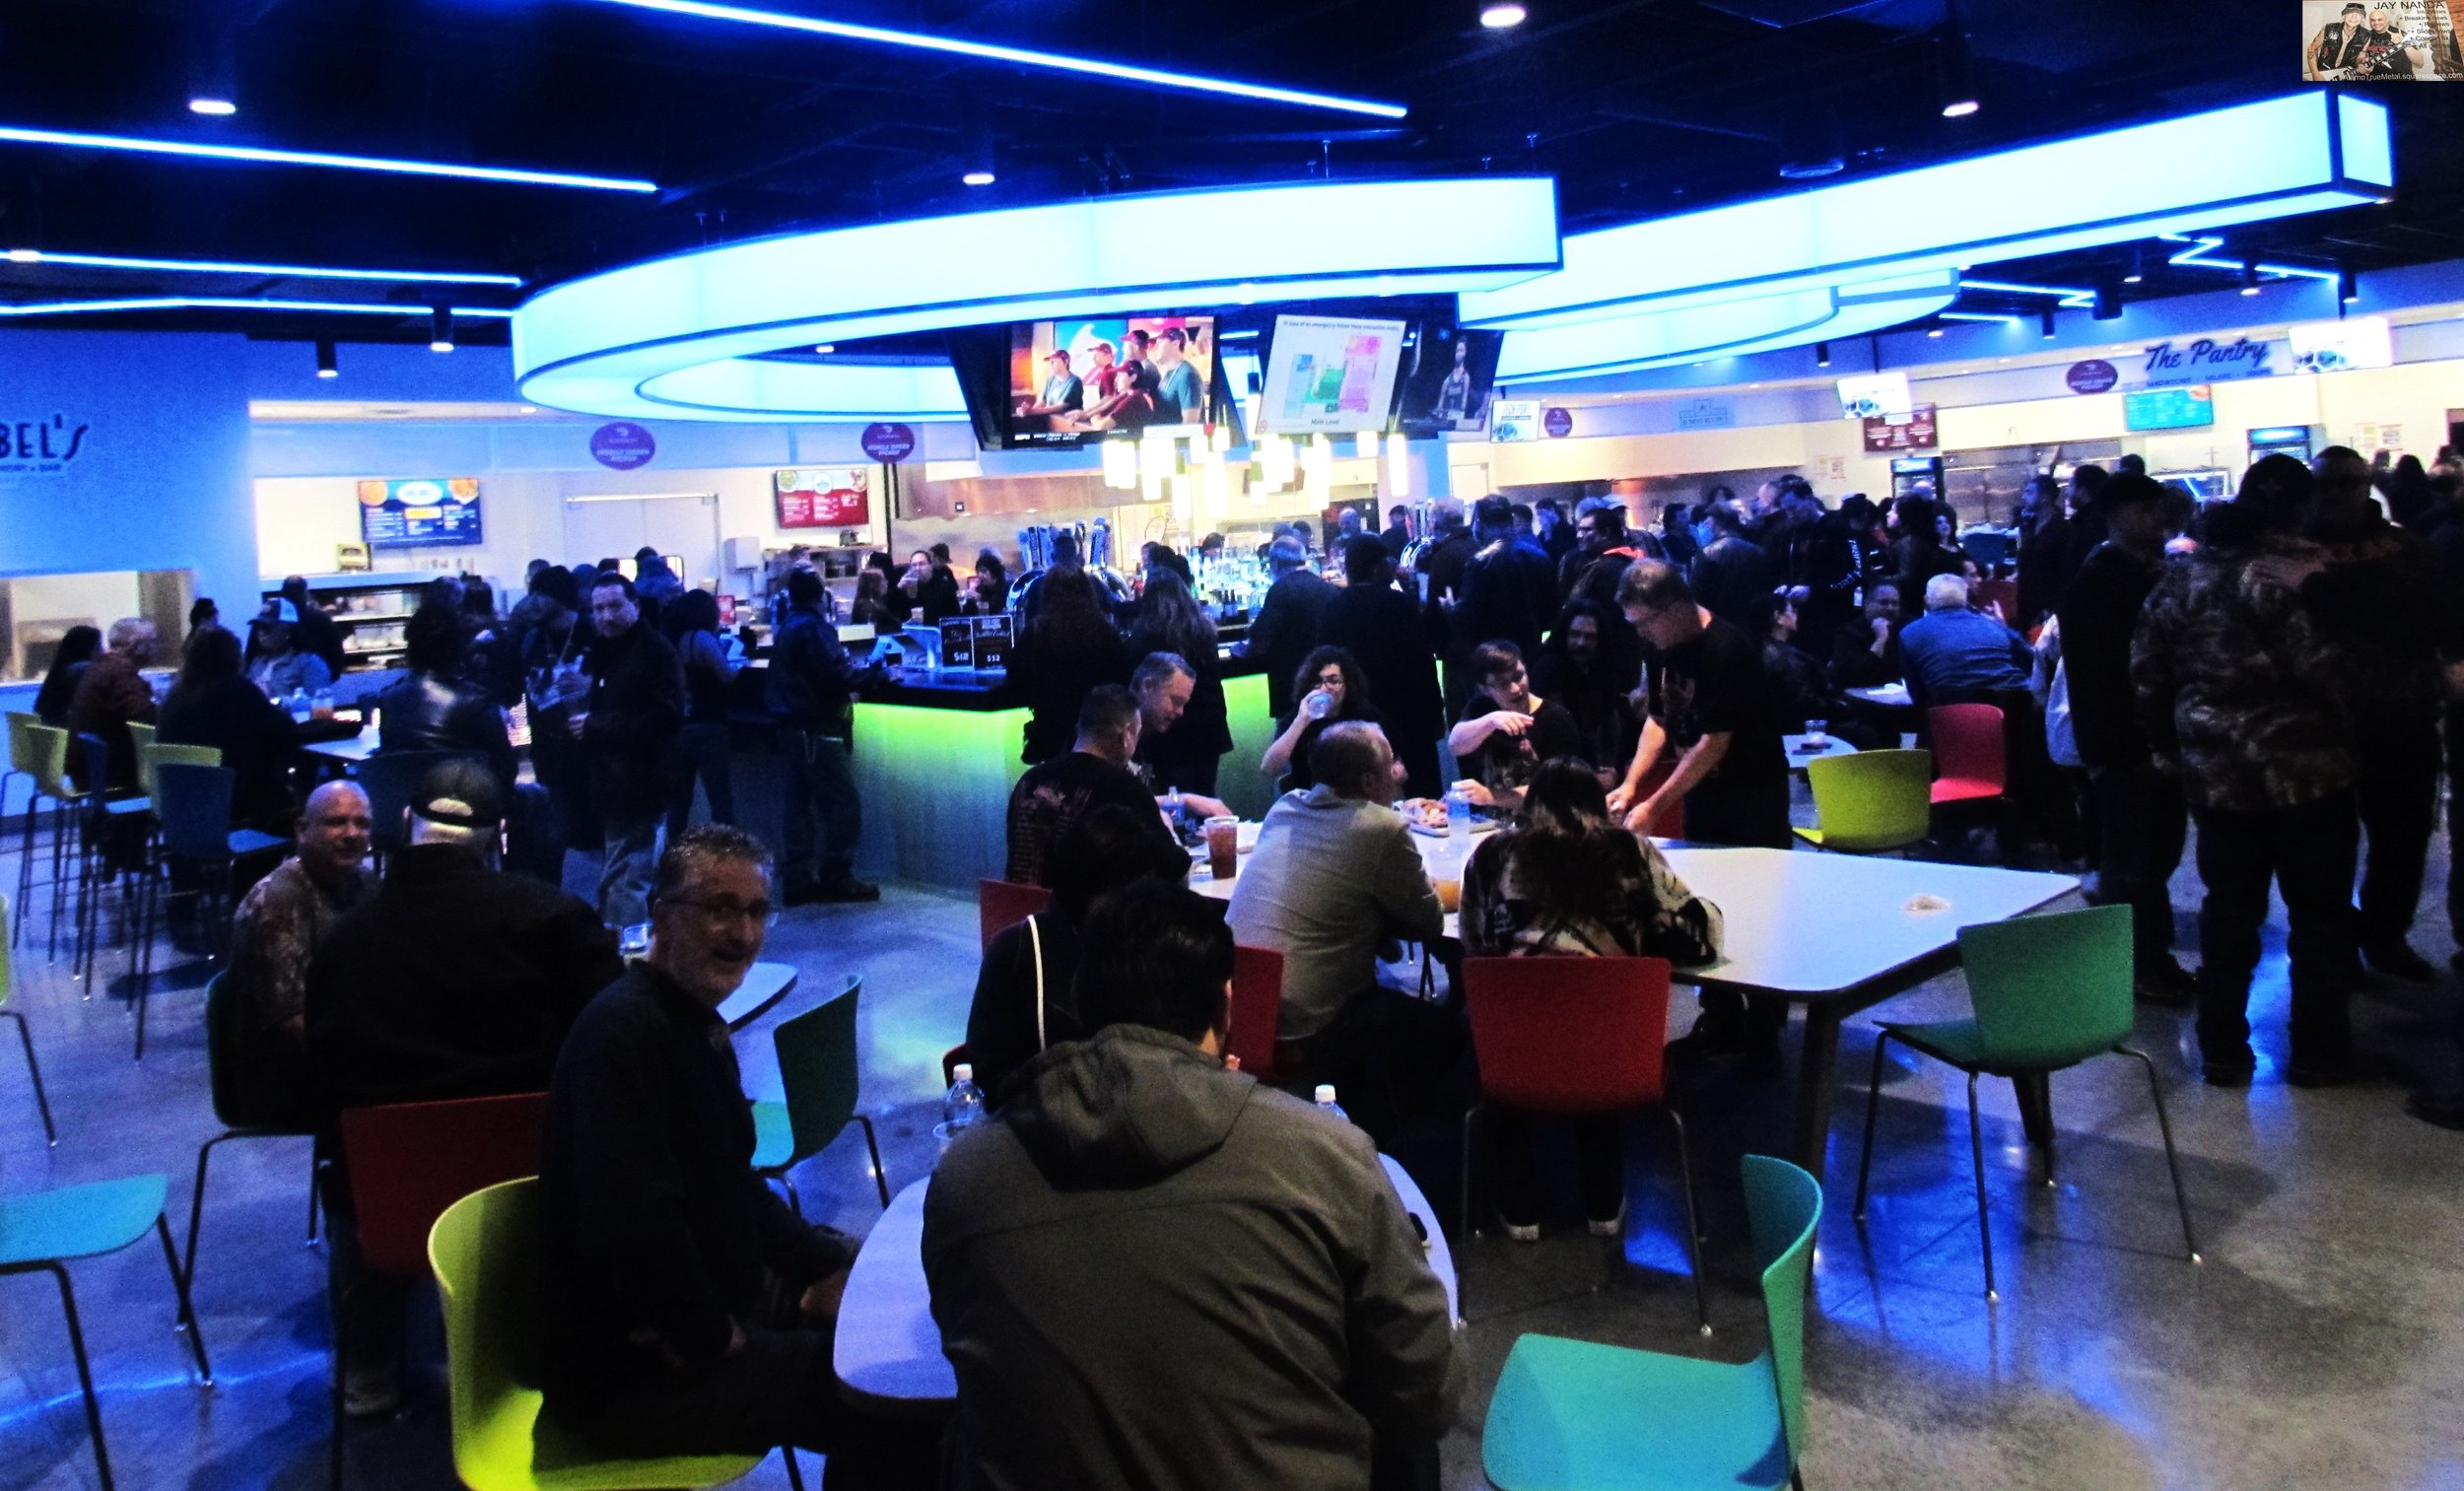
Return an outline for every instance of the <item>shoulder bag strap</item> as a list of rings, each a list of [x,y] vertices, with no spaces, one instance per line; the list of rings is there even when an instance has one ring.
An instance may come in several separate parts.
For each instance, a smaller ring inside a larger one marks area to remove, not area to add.
[[[1046,984],[1042,959],[1040,927],[1036,915],[1030,915],[1026,921],[1030,936],[1035,972],[1036,993],[1036,1021],[1039,1051],[1048,1047],[1046,1023]]]

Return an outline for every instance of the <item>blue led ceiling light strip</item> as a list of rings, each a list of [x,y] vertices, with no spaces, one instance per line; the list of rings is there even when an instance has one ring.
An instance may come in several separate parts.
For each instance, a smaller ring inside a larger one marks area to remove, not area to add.
[[[1997,293],[2053,297],[2062,308],[2092,308],[2096,296],[2093,290],[1968,278],[1963,276],[1958,283],[1962,290],[1978,290]],[[2015,317],[1986,317],[1993,319],[2019,319]]]
[[[1191,91],[1393,119],[1405,118],[1409,110],[1403,104],[1184,73],[1140,64],[1070,55],[696,0],[599,0],[631,8],[730,23],[775,28],[847,40],[888,45],[1103,78],[1138,86]]]
[[[2211,268],[2237,274],[2241,273],[2243,261],[2237,258],[2222,259],[2207,256],[2224,245],[2225,239],[2220,236],[2165,234],[2158,237],[2165,241],[2192,245],[2169,256],[2167,262],[2174,265]],[[2337,271],[2311,267],[2259,262],[2255,266],[2259,274],[2287,278],[2306,278],[2332,283],[2341,283]]]
[[[430,306],[244,298],[172,296],[13,304],[0,304],[0,318],[186,309],[274,310],[278,311],[381,315],[424,318],[432,314]],[[505,308],[453,306],[450,311],[455,317],[510,319],[515,312]]]
[[[229,261],[191,260],[72,253],[25,248],[0,250],[0,259],[12,264],[68,266],[86,268],[207,274],[230,274],[400,283],[430,283],[519,287],[525,282],[517,276],[487,273],[405,270],[353,269]]]
[[[260,164],[308,167],[496,182],[637,193],[653,193],[659,189],[654,181],[505,168],[462,165],[246,146],[85,133],[13,125],[0,125],[0,142]]]
[[[2018,315],[2003,313],[1968,312],[1953,310],[1943,310],[1935,313],[1937,319],[1952,321],[2018,324],[2023,319]]]

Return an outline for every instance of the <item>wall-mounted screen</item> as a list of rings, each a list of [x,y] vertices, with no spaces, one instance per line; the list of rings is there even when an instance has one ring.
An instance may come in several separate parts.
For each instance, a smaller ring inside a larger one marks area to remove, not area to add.
[[[1540,401],[1497,398],[1490,402],[1490,441],[1497,442],[1518,442],[1539,441],[1544,437],[1540,428],[1541,406]]]
[[[1504,334],[1500,331],[1467,330],[1448,322],[1422,322],[1407,351],[1401,372],[1396,428],[1404,435],[1424,439],[1453,434],[1476,434],[1484,430]]]
[[[2126,430],[2136,432],[2207,427],[2215,424],[2214,408],[2210,384],[2190,384],[2124,393],[2123,404]]]
[[[478,478],[452,479],[364,480],[357,484],[363,538],[371,549],[481,544],[483,535]]]
[[[860,467],[780,469],[774,476],[778,525],[783,529],[861,527],[869,522],[869,469]]]
[[[1213,424],[1240,429],[1218,366],[1215,317],[1203,314],[1092,317],[964,329],[947,334],[951,356],[981,446],[995,449],[1073,447],[1115,432],[1195,434]]]
[[[1258,422],[1262,432],[1289,436],[1316,433],[1338,434],[1388,429],[1408,322],[1279,314],[1275,320]]]
[[[1901,371],[1844,377],[1837,380],[1836,388],[1844,417],[1853,419],[1906,418],[1912,414],[1913,403],[1906,374]]]
[[[2368,316],[2292,325],[2288,331],[2289,347],[2294,367],[2301,372],[2320,373],[2390,367],[2393,361],[2391,328],[2385,317]]]

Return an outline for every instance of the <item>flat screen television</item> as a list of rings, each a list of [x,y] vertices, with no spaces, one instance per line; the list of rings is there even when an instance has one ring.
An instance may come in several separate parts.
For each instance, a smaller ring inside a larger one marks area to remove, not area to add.
[[[1477,435],[1485,430],[1504,332],[1467,329],[1442,321],[1421,323],[1406,349],[1400,373],[1395,428],[1407,437],[1430,439],[1452,434]]]
[[[363,538],[372,550],[455,545],[479,545],[484,539],[477,478],[364,480],[357,484]]]
[[[1071,448],[1116,433],[1170,432],[1195,435],[1212,425],[1238,424],[1218,364],[1214,316],[1199,314],[1069,318],[965,329],[948,333],[950,353],[981,446],[992,449]]]
[[[1856,419],[1904,418],[1913,413],[1913,403],[1906,375],[1903,372],[1889,372],[1844,377],[1837,380],[1836,389],[1844,417]]]
[[[2126,431],[2134,432],[2211,427],[2215,421],[2211,386],[2206,384],[2192,384],[2127,392],[2122,396]]]
[[[1275,318],[1257,422],[1262,433],[1289,436],[1386,431],[1391,424],[1408,321],[1286,314]]]

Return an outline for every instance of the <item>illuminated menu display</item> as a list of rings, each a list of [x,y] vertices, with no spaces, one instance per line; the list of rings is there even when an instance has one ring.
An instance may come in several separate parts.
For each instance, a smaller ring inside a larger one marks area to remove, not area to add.
[[[483,534],[477,478],[448,479],[364,480],[357,485],[363,537],[371,549],[480,544]]]

